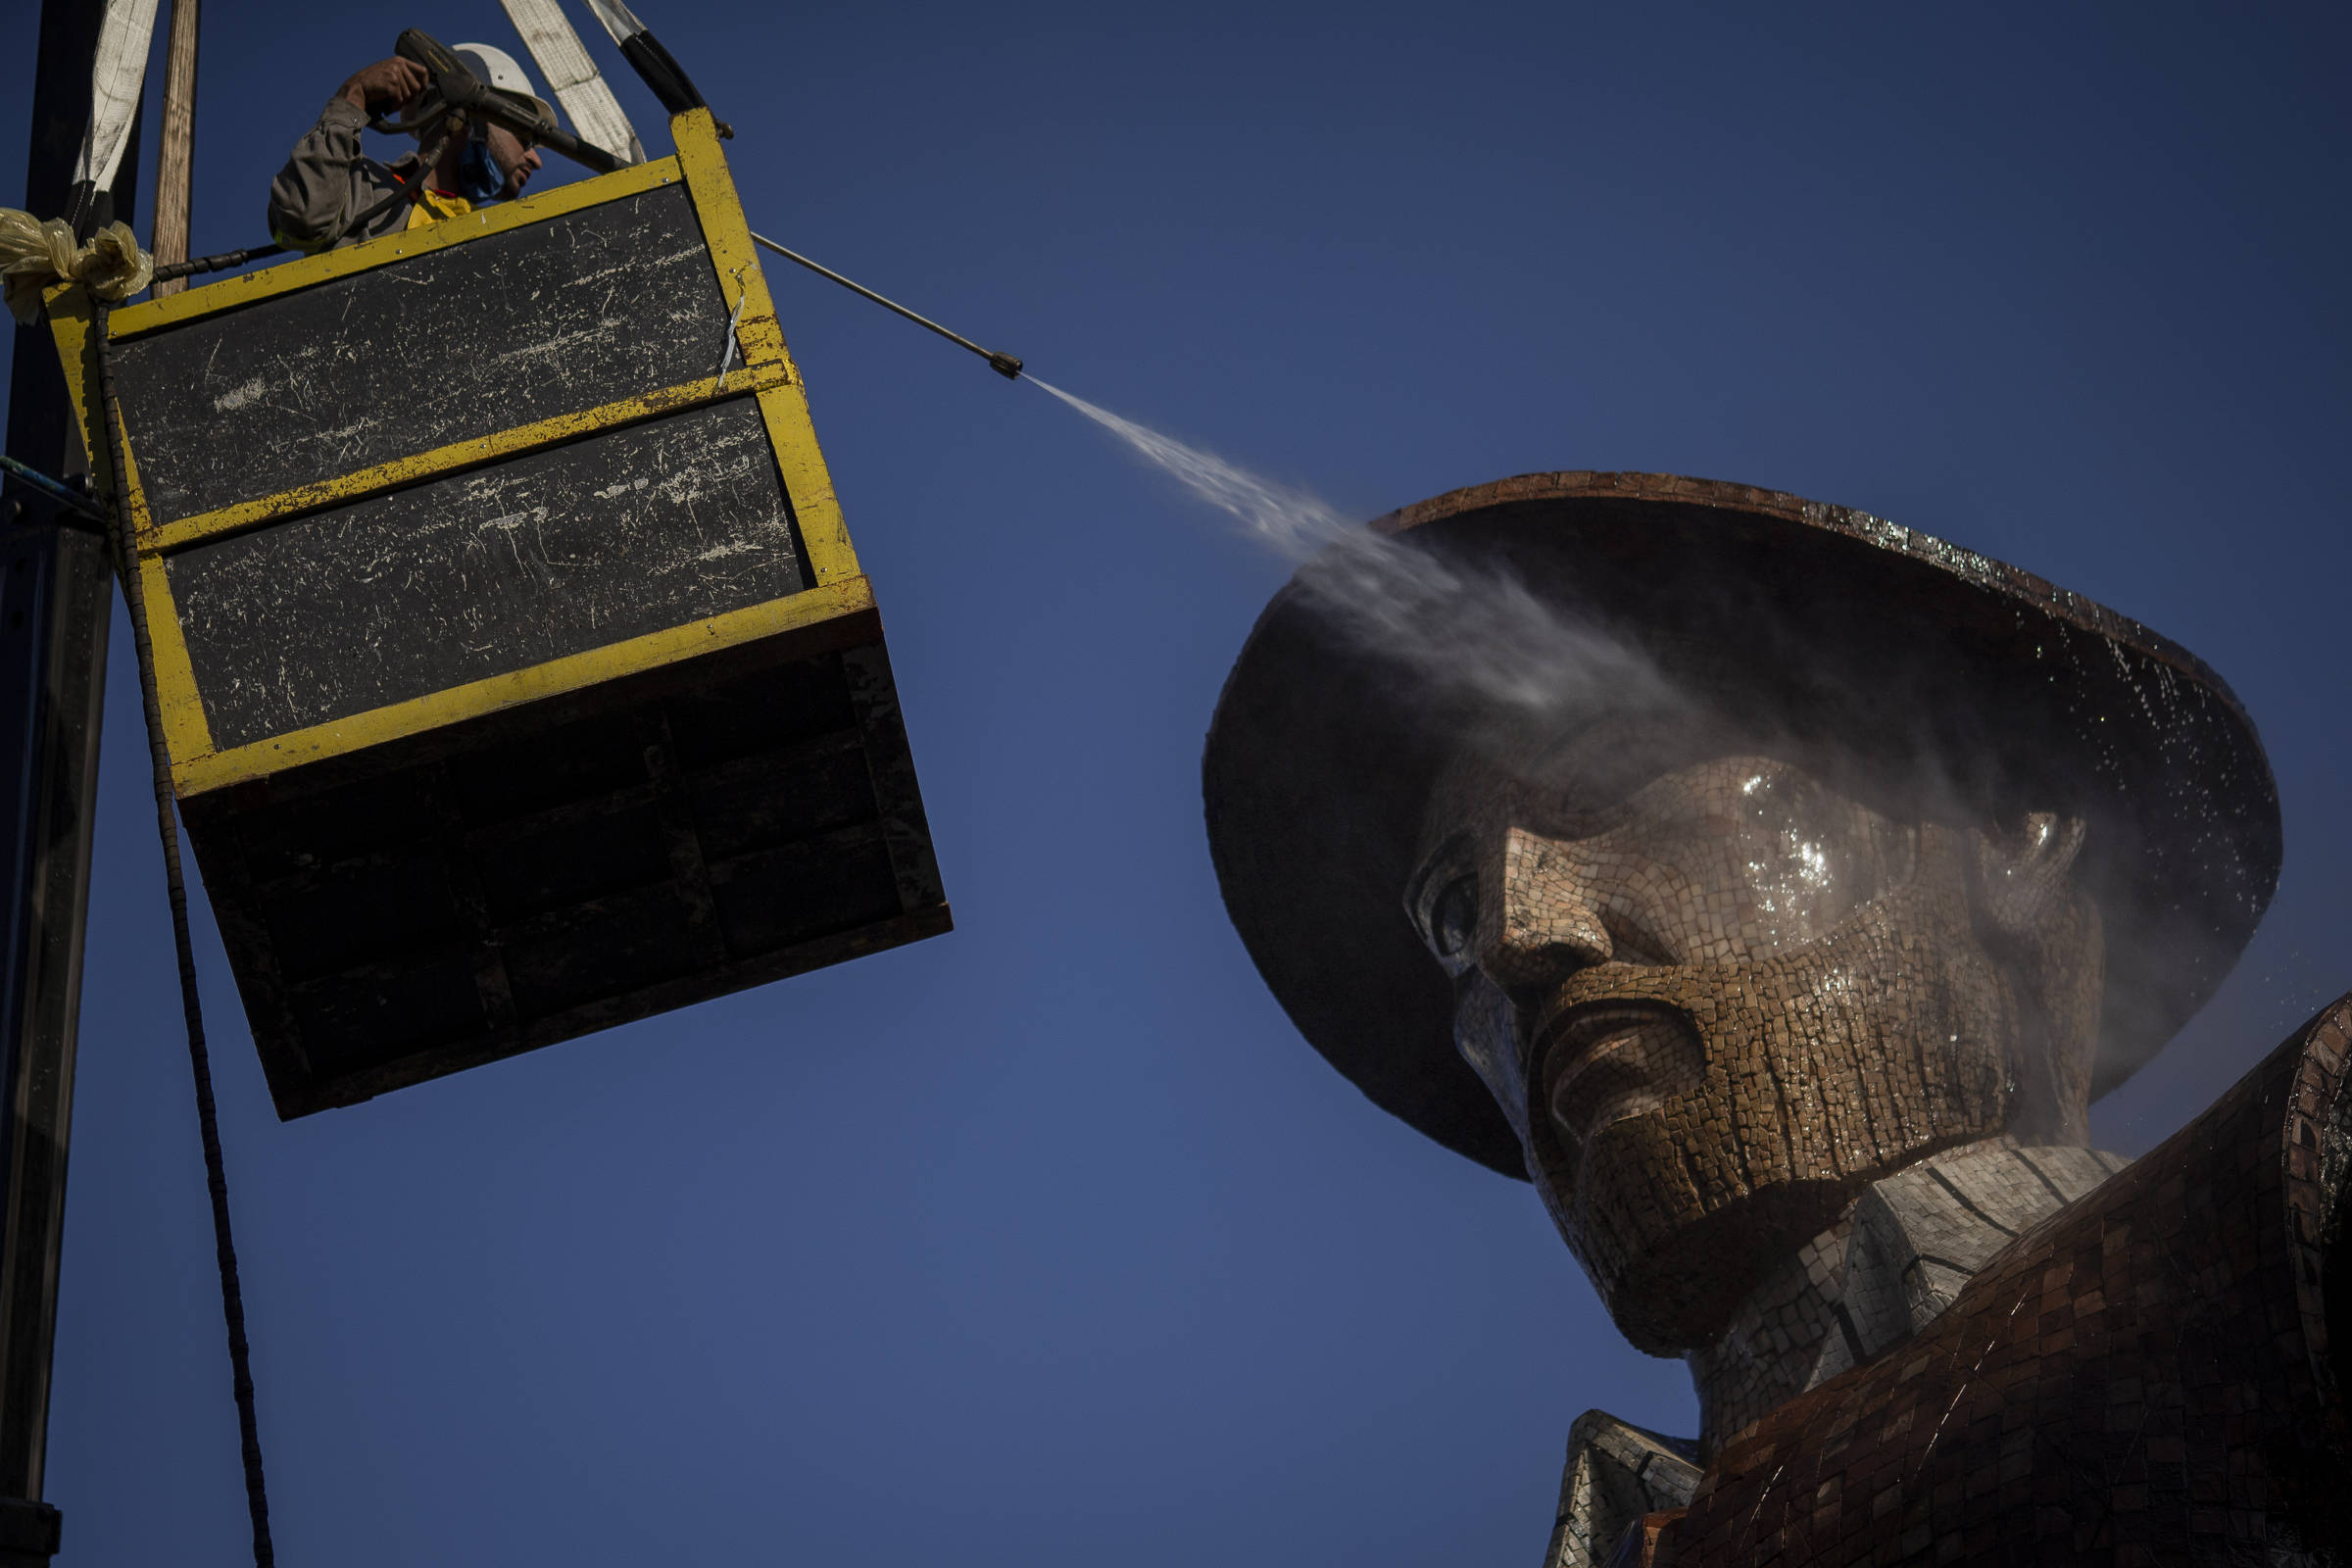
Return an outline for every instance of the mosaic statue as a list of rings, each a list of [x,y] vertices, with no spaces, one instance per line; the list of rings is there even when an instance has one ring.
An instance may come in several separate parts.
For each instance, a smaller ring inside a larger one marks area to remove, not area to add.
[[[2192,1125],[2134,1163],[2087,1146],[2086,1106],[2145,1062],[2213,993],[2247,942],[2276,885],[2280,840],[2275,788],[2254,728],[2226,685],[2191,655],[2133,622],[2030,575],[1860,514],[1741,487],[1641,474],[1535,474],[1440,497],[1374,525],[1434,575],[1533,599],[1642,677],[1563,682],[1556,702],[1444,678],[1444,627],[1411,629],[1412,659],[1324,612],[1312,564],[1266,610],[1227,683],[1203,760],[1209,838],[1230,912],[1265,979],[1305,1037],[1373,1100],[1446,1146],[1534,1185],[1623,1334],[1643,1351],[1686,1358],[1699,1393],[1700,1432],[1669,1438],[1592,1410],[1575,1422],[1546,1566],[2330,1560],[2352,1538],[2339,1343],[2352,1344],[2352,1249],[2341,1241],[2352,1096],[2339,1098],[2352,1000],[2323,1011]],[[1468,643],[1478,602],[1445,600]]]

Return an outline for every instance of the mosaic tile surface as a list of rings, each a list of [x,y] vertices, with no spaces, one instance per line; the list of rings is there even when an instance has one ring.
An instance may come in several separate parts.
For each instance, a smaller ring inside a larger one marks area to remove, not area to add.
[[[1918,1335],[1774,1410],[1716,1455],[1682,1516],[1658,1522],[1654,1543],[1633,1560],[1681,1568],[1768,1562],[1797,1568],[1875,1564],[2324,1562],[2352,1543],[2352,1452],[2329,1331],[2328,1286],[2347,1283],[2341,1202],[2352,1139],[2340,1087],[2352,1024],[2352,997],[2308,1024],[2195,1123],[1993,1256]]]

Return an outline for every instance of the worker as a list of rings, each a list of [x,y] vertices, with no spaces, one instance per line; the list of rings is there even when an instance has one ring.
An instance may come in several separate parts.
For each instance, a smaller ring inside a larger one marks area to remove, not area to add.
[[[477,120],[463,132],[449,137],[415,200],[390,200],[419,173],[423,154],[414,152],[388,165],[365,155],[360,132],[373,118],[399,111],[431,86],[431,76],[421,65],[394,56],[361,70],[342,84],[270,185],[268,217],[272,238],[291,249],[316,253],[471,212],[477,205],[516,197],[543,161],[528,139],[506,126]],[[535,102],[546,123],[555,123],[552,110],[533,93],[529,76],[507,52],[486,44],[465,43],[453,50],[480,80]],[[428,142],[439,132],[429,128],[422,133]]]

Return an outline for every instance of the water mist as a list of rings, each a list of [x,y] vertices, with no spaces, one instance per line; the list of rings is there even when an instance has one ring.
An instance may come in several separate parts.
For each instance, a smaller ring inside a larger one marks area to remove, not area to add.
[[[1180,481],[1192,494],[1237,518],[1246,537],[1298,565],[1297,583],[1337,632],[1436,687],[1536,716],[1625,704],[1667,706],[1673,699],[1663,679],[1644,658],[1557,607],[1544,603],[1516,577],[1497,567],[1466,568],[1348,519],[1312,494],[1280,486],[1219,458],[1030,376],[1027,380],[1119,438],[1132,452]]]

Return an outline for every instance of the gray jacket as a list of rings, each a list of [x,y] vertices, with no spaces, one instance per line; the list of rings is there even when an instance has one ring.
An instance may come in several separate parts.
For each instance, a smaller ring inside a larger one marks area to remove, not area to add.
[[[268,218],[271,238],[293,250],[314,253],[356,243],[406,227],[411,209],[406,202],[395,203],[356,230],[354,224],[418,170],[421,158],[414,152],[387,166],[364,154],[360,134],[368,122],[367,114],[339,95],[328,102],[315,126],[302,138],[270,185]]]

